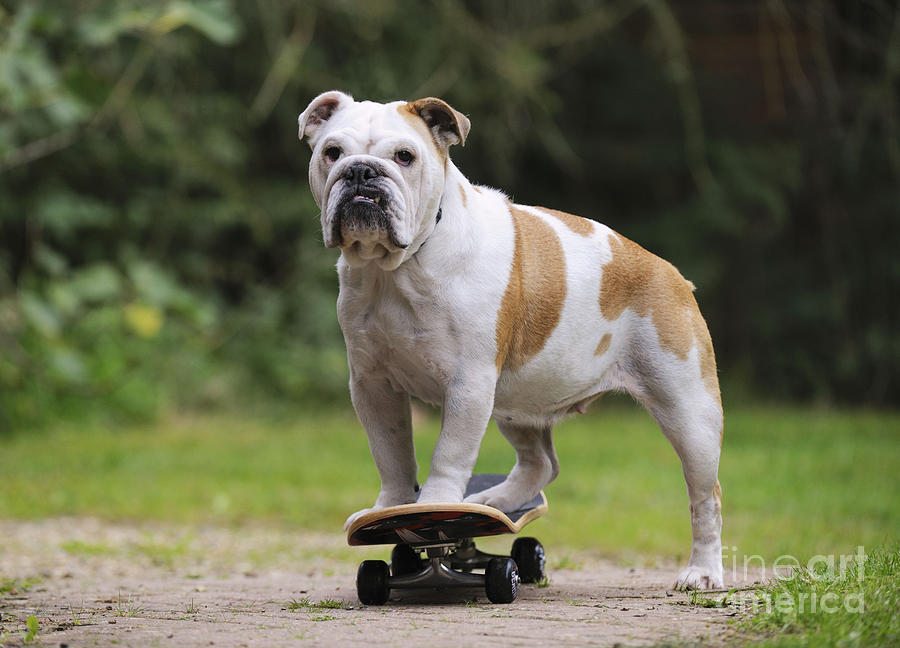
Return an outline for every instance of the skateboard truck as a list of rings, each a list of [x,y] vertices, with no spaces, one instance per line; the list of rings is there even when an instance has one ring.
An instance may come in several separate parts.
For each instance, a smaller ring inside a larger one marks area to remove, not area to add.
[[[367,560],[360,565],[357,575],[357,589],[360,601],[365,604],[380,605],[387,601],[391,590],[408,589],[482,588],[492,603],[510,603],[516,599],[520,582],[539,582],[544,576],[545,557],[543,548],[535,538],[518,538],[513,544],[511,556],[499,556],[479,551],[471,538],[504,533],[516,533],[526,524],[547,511],[546,497],[541,493],[521,509],[507,513],[485,505],[461,503],[439,504],[410,504],[375,511],[359,518],[348,530],[348,542],[352,545],[399,543],[392,550],[390,567],[383,561]],[[466,495],[477,492],[501,482],[505,477],[501,475],[476,475],[470,480]],[[485,573],[471,573],[477,569]]]
[[[480,587],[485,585],[485,576],[464,571],[458,571],[454,563],[449,567],[444,563],[451,552],[451,547],[446,545],[432,546],[425,548],[427,556],[426,566],[417,572],[409,574],[393,576],[389,582],[392,589],[438,588],[452,587]],[[517,580],[516,585],[518,584],[518,575],[516,571]]]

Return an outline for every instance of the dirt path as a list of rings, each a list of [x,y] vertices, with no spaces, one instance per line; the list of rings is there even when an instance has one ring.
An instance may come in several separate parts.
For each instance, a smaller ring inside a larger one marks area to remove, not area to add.
[[[511,605],[493,605],[478,591],[394,595],[385,607],[366,607],[357,602],[354,583],[356,563],[367,557],[386,557],[384,548],[369,552],[345,547],[343,536],[289,533],[282,529],[240,529],[127,526],[82,519],[61,519],[35,522],[0,521],[0,586],[8,591],[0,594],[0,646],[22,646],[27,616],[35,614],[41,626],[35,643],[50,646],[146,646],[419,645],[424,646],[631,645],[679,642],[722,644],[733,631],[728,623],[736,617],[733,609],[705,608],[689,604],[689,595],[671,591],[674,569],[629,568],[570,554],[554,561],[551,550],[549,587],[522,586],[519,599]]]

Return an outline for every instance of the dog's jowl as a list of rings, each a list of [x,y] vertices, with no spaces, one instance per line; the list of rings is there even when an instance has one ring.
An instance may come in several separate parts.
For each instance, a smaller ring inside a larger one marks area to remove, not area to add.
[[[359,102],[336,90],[319,95],[299,117],[299,134],[313,148],[308,180],[319,207],[325,246],[340,248],[338,315],[347,345],[352,402],[365,429],[382,484],[373,508],[416,502],[461,501],[489,419],[493,418],[516,451],[516,464],[504,482],[470,499],[508,511],[520,507],[557,476],[559,467],[552,439],[552,424],[610,390],[625,390],[647,407],[681,458],[689,496],[693,542],[689,564],[676,579],[679,587],[714,588],[722,586],[720,490],[717,479],[723,421],[712,343],[688,281],[670,264],[597,222],[550,209],[513,204],[502,192],[470,183],[450,160],[449,147],[466,142],[470,120],[443,101],[434,98],[389,103]],[[410,395],[442,407],[442,427],[426,481],[419,491],[410,417]]]

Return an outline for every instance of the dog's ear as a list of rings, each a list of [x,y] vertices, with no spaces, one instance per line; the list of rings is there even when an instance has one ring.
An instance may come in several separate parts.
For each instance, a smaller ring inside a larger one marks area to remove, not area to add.
[[[306,136],[312,141],[320,127],[326,122],[340,109],[353,102],[353,97],[339,91],[329,91],[321,94],[314,99],[298,118],[299,129],[298,136],[302,141]]]
[[[470,127],[470,122],[466,116],[452,108],[449,104],[438,98],[428,97],[408,103],[406,107],[409,112],[419,116],[425,123],[431,132],[436,143],[440,146],[445,148],[458,143],[464,146]]]

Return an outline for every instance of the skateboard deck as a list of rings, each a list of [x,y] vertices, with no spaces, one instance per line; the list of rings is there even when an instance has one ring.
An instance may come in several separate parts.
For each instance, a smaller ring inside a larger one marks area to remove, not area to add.
[[[548,508],[547,499],[541,491],[537,496],[520,509],[513,511],[503,511],[486,505],[467,503],[415,503],[385,508],[365,514],[356,520],[347,531],[348,545],[402,544],[421,545],[510,533],[517,533],[528,523],[544,514]],[[480,492],[502,482],[507,475],[495,474],[473,475],[467,486],[465,496]]]

